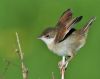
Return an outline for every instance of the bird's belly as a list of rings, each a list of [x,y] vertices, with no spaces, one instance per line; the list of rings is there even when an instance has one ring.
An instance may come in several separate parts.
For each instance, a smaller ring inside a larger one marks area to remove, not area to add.
[[[69,42],[65,41],[62,41],[64,42],[51,46],[52,47],[48,49],[52,49],[50,50],[52,51],[56,54],[60,56],[64,56],[69,55],[69,50],[70,52],[69,48],[69,44],[70,46]]]
[[[58,46],[56,47],[52,50],[55,54],[56,54],[60,56],[66,56],[68,52],[67,47],[65,46]]]
[[[72,53],[74,53],[82,47],[83,47],[85,43],[85,39],[81,39],[77,41],[76,38],[72,39],[71,38],[67,38],[67,39],[60,43],[52,46],[50,48],[48,48],[56,54],[60,56],[67,56],[71,54]]]

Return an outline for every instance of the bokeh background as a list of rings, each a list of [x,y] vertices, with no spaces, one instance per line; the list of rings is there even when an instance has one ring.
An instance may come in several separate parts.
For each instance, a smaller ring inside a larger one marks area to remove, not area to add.
[[[49,51],[44,43],[39,40],[36,39],[39,34],[46,28],[50,26],[54,27],[57,22],[58,19],[62,13],[64,11],[70,7],[73,11],[74,16],[76,16],[83,15],[84,17],[82,21],[78,24],[76,28],[79,28],[83,26],[88,20],[91,16],[96,16],[96,20],[92,26],[89,32],[87,43],[78,53],[77,55],[72,61],[69,65],[67,70],[66,73],[65,79],[100,79],[100,26],[100,17],[100,9],[99,11],[100,5],[99,6],[100,0],[0,0],[0,79],[22,79],[20,64],[18,56],[15,51],[17,46],[15,32],[19,33],[20,40],[25,59],[25,63],[29,70],[29,79],[52,79],[52,72],[54,72],[55,78],[56,79],[60,79],[60,75],[59,70],[57,64],[61,59],[62,58],[58,56]]]

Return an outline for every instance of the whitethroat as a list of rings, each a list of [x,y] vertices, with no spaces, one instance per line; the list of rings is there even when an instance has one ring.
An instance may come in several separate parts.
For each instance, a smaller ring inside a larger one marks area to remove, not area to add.
[[[68,64],[69,61],[75,56],[77,51],[81,48],[83,47],[86,42],[86,38],[87,38],[88,31],[91,25],[94,21],[96,18],[94,17],[90,18],[90,19],[82,28],[77,30],[77,29],[74,28],[76,23],[80,22],[83,16],[73,17],[72,18],[72,13],[71,9],[69,9],[65,11],[60,18],[57,23],[55,27],[50,27],[44,30],[42,34],[39,36],[39,40],[40,38],[47,46],[51,51],[60,56],[62,56],[62,59],[65,59],[66,57],[66,61],[65,62],[61,61],[59,64],[60,69],[61,68],[67,64]]]

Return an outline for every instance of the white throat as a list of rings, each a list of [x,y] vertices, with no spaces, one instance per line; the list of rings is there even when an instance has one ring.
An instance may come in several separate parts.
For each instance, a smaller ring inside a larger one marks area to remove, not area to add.
[[[53,42],[54,44],[54,39],[56,38],[50,38],[48,39],[44,37],[42,37],[41,40],[48,46],[52,44]]]

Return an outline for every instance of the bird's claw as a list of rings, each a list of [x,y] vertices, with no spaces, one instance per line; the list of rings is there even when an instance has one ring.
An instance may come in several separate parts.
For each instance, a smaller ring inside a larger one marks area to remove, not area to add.
[[[58,66],[60,70],[61,73],[63,69],[64,72],[65,71],[67,67],[68,63],[67,61],[63,62],[61,60],[58,64]]]

